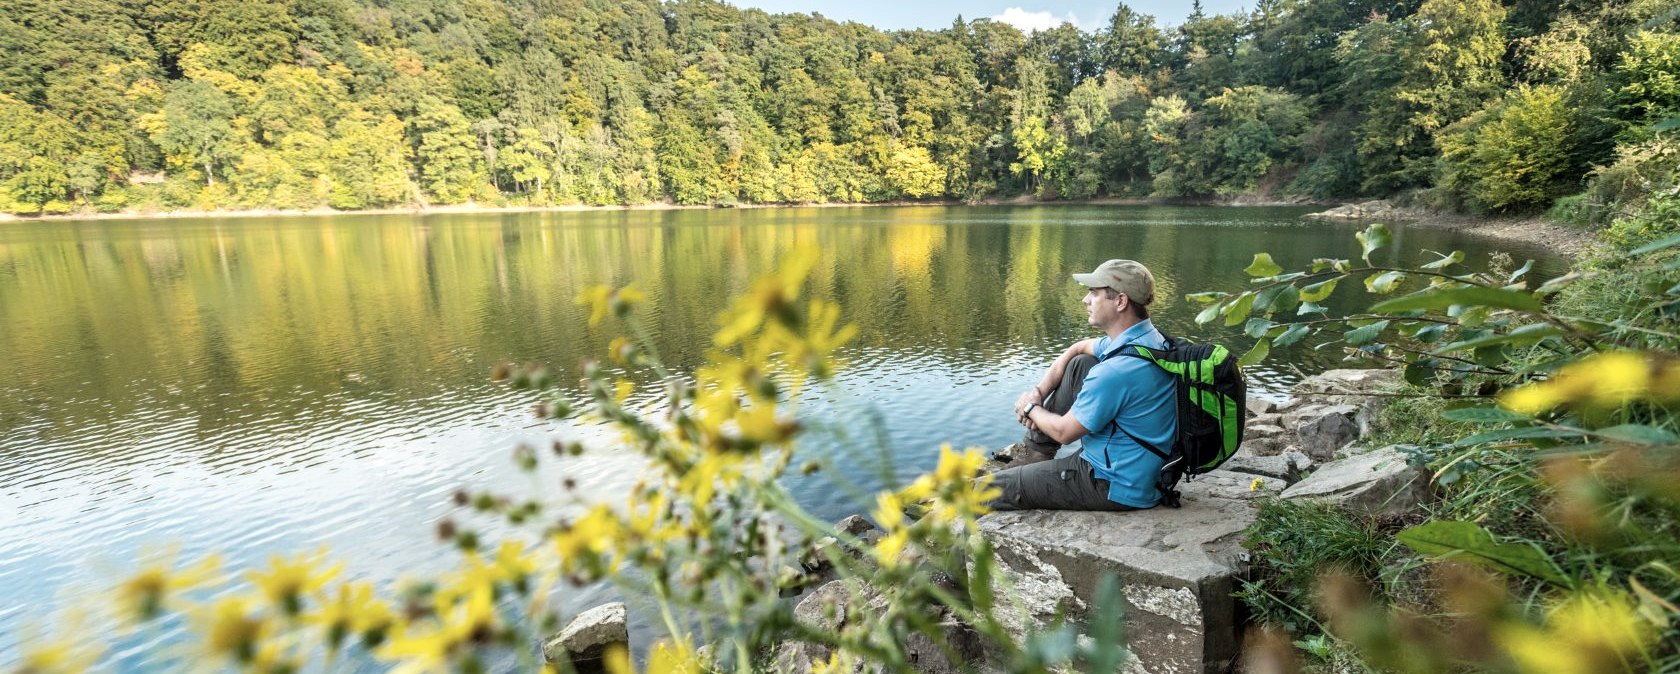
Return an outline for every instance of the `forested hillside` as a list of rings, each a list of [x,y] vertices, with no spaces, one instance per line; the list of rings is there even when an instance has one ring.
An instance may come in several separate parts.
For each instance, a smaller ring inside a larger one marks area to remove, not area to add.
[[[956,19],[948,29],[888,32],[808,15],[777,15],[695,0],[7,0],[0,13],[0,209],[23,214],[134,208],[361,208],[429,204],[719,204],[1035,196],[1039,198],[1268,196],[1322,199],[1414,193],[1436,205],[1477,210],[1534,210],[1587,189],[1567,205],[1578,211],[1650,191],[1653,174],[1667,181],[1680,145],[1659,123],[1680,113],[1680,36],[1669,0],[1261,0],[1250,14],[1155,18],[1119,5],[1104,29],[1085,33],[1069,25],[1028,35],[1002,22]]]

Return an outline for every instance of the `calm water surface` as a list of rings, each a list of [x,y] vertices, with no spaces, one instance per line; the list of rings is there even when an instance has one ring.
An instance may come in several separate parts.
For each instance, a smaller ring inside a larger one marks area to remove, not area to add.
[[[0,615],[0,666],[17,660],[16,634],[171,545],[185,558],[216,549],[234,566],[259,566],[273,553],[330,547],[350,575],[387,585],[407,574],[447,568],[455,560],[433,540],[435,522],[455,512],[449,497],[458,488],[554,494],[561,477],[575,478],[586,496],[622,495],[641,464],[588,425],[533,420],[528,396],[488,382],[490,367],[507,359],[546,363],[574,382],[582,359],[603,354],[614,327],[591,328],[573,298],[587,285],[634,283],[650,296],[642,311],[664,357],[685,369],[699,362],[720,309],[792,246],[814,244],[823,251],[813,292],[839,302],[861,330],[835,387],[813,392],[802,413],[822,427],[801,450],[828,459],[832,471],[791,484],[806,507],[831,520],[862,510],[857,495],[933,467],[940,443],[1000,447],[1019,436],[1008,406],[1065,344],[1091,334],[1070,275],[1117,256],[1150,264],[1160,285],[1154,320],[1171,334],[1202,335],[1184,293],[1240,287],[1252,253],[1265,249],[1287,268],[1321,257],[1357,257],[1352,226],[1303,222],[1304,209],[1144,207],[904,207],[26,223],[0,226]],[[1538,272],[1556,274],[1566,263],[1539,250],[1436,230],[1399,228],[1390,261],[1425,261],[1422,251],[1464,249],[1474,262],[1497,250],[1540,261]],[[1299,374],[1333,367],[1341,353],[1308,342],[1280,352],[1250,375],[1260,393],[1283,391]],[[529,477],[507,461],[513,447],[555,438],[584,440],[591,450]],[[601,588],[584,588],[562,597],[569,612],[608,599]],[[118,646],[121,669],[160,668],[132,652],[140,640]],[[1234,330],[1216,336],[1240,352],[1250,343]]]

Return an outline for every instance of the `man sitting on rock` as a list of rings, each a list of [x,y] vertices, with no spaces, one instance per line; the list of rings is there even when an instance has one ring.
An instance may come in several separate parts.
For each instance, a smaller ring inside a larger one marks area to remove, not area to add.
[[[1003,492],[991,505],[996,510],[1045,509],[1118,511],[1151,508],[1161,500],[1156,481],[1164,460],[1139,442],[1170,448],[1176,424],[1175,385],[1169,374],[1146,359],[1119,355],[1133,344],[1165,349],[1166,339],[1150,322],[1146,306],[1154,299],[1155,284],[1151,272],[1138,261],[1115,259],[1103,263],[1091,274],[1074,274],[1073,279],[1088,289],[1083,299],[1089,323],[1105,336],[1076,342],[1055,360],[1038,384],[1022,394],[1014,406],[1019,421],[1029,429],[1023,441],[1013,447],[1012,467],[996,473],[993,484]],[[1059,459],[1055,456],[1063,445],[1082,439],[1081,448]]]

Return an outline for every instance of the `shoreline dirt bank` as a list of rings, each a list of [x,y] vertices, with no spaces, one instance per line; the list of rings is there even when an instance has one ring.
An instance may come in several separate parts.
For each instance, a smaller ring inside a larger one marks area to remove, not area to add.
[[[1399,207],[1382,200],[1348,204],[1305,216],[1310,219],[1328,221],[1361,221],[1404,222],[1408,225],[1468,232],[1497,239],[1540,245],[1564,256],[1578,256],[1588,253],[1602,241],[1597,233],[1557,223],[1540,216],[1473,216],[1418,207]]]

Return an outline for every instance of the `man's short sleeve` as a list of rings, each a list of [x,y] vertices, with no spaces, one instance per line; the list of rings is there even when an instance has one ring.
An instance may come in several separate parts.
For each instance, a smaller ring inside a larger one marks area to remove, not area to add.
[[[1115,368],[1098,367],[1091,370],[1069,413],[1089,432],[1097,432],[1114,420],[1119,411],[1123,401],[1125,390],[1122,380]]]

